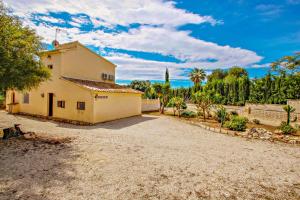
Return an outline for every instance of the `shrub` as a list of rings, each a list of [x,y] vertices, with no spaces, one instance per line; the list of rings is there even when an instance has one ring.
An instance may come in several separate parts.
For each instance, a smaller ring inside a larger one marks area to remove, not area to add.
[[[260,125],[258,124],[260,124],[260,120],[256,119],[253,119],[253,123]]]
[[[187,106],[185,102],[184,101],[181,107],[183,109],[187,109]]]
[[[228,114],[226,110],[223,106],[220,106],[216,111],[215,117],[216,115],[216,119],[219,123],[226,122],[224,121],[229,120],[229,118]]]
[[[296,132],[296,128],[295,130],[291,125],[286,122],[282,122],[280,126],[280,130],[284,133],[282,134],[291,134]]]
[[[225,127],[229,128],[230,130],[241,131],[245,131],[246,127],[247,128],[246,124],[248,120],[246,117],[234,116],[230,119],[231,120],[225,123]]]
[[[185,111],[181,113],[181,117],[189,118],[193,118],[197,117],[197,113],[193,111]]]

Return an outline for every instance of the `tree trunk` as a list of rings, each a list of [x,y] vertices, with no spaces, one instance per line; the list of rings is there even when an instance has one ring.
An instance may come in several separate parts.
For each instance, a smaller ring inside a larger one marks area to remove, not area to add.
[[[162,104],[161,108],[161,112],[159,113],[164,114],[164,104]]]

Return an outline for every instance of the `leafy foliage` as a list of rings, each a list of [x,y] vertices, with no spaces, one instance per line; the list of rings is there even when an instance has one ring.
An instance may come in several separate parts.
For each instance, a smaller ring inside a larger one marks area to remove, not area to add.
[[[42,50],[41,38],[36,35],[35,31],[28,27],[24,27],[18,18],[9,14],[6,8],[4,7],[2,2],[0,0],[0,90],[4,91],[8,89],[15,89],[19,90],[30,89],[39,85],[39,83],[46,80],[50,78],[50,73],[48,69],[42,65],[42,62],[40,61],[39,54]]]
[[[190,72],[191,73],[189,75],[190,79],[194,84],[195,91],[198,91],[200,88],[202,81],[205,79],[206,75],[205,71],[203,69],[195,68]]]
[[[257,103],[282,104],[286,104],[287,99],[300,99],[300,74],[286,74],[284,73],[277,76],[269,74],[264,77],[259,79],[255,79],[251,81],[249,101],[251,103]]]
[[[294,54],[296,55],[289,56],[285,56],[276,61],[271,64],[272,69],[276,71],[283,72],[285,72],[287,70],[291,70],[292,72],[299,69],[300,67],[300,52],[298,52]]]
[[[224,127],[223,126],[225,122],[228,118],[228,114],[226,110],[227,109],[222,106],[218,106],[216,113],[217,118],[219,123],[220,123],[220,127]]]
[[[179,97],[174,97],[170,99],[169,104],[173,107],[174,115],[174,117],[177,110],[177,112],[179,117],[180,117],[182,106],[183,108],[184,102],[183,98]]]
[[[206,112],[207,114],[212,105],[213,104],[212,99],[209,94],[206,94],[208,93],[198,91],[198,92],[193,95],[193,100],[196,105],[198,112],[202,112],[203,114],[204,122],[206,119]]]
[[[280,130],[281,130],[283,134],[291,134],[296,132],[296,128],[295,130],[291,125],[286,122],[282,122],[280,126]]]
[[[197,117],[197,113],[196,113],[193,111],[189,111],[185,110],[187,111],[183,111],[181,114],[182,117],[189,118],[193,118]]]
[[[213,103],[218,104],[240,105],[244,105],[247,100],[248,100],[250,91],[250,81],[247,73],[244,68],[236,67],[232,67],[228,72],[223,70],[219,69],[214,70],[211,75],[208,76],[208,81],[204,88],[204,91],[214,94]]]
[[[247,127],[246,125],[248,120],[247,118],[238,116],[232,116],[230,120],[231,121],[229,121],[225,123],[225,127],[229,128],[230,130],[241,131],[245,131]]]
[[[152,86],[150,81],[148,80],[145,81],[141,80],[133,80],[129,85],[130,88],[141,91],[142,92],[144,92],[143,97],[143,98],[148,99],[154,99],[158,98],[157,94],[156,94],[155,90]]]
[[[169,96],[170,92],[170,83],[166,83],[162,84],[160,83],[156,83],[152,85],[156,93],[160,100],[160,111],[163,115],[164,111],[164,109],[167,104],[169,100],[170,94]]]
[[[165,77],[165,82],[168,83],[169,83],[169,73],[168,68],[166,68]]]

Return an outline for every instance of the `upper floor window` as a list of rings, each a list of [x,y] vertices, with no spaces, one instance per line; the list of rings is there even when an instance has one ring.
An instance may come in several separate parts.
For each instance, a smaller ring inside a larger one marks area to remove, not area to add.
[[[51,59],[51,55],[48,55],[47,58],[50,59]]]
[[[65,108],[65,101],[57,101],[57,107],[64,108]]]
[[[49,65],[48,66],[49,69],[53,69],[53,65],[51,64]]]
[[[85,110],[85,102],[77,102],[77,110]]]
[[[28,93],[24,93],[23,96],[23,103],[25,104],[29,104],[29,94]]]

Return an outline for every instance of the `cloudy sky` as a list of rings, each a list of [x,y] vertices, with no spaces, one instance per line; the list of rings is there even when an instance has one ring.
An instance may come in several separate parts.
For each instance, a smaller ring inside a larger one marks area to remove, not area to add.
[[[126,80],[139,79],[159,80],[164,78],[164,71],[168,66],[172,79],[187,79],[188,72],[194,67],[203,68],[208,71],[217,68],[226,68],[237,65],[247,68],[253,74],[258,76],[266,72],[268,64],[284,55],[288,55],[300,50],[300,0],[221,0],[180,0],[176,1],[154,0],[86,0],[82,1],[66,0],[3,0],[14,14],[19,16],[25,24],[35,29],[43,38],[44,43],[50,48],[55,36],[56,27],[62,29],[58,36],[58,41],[62,43],[77,40],[108,59],[117,64],[117,78]]]

